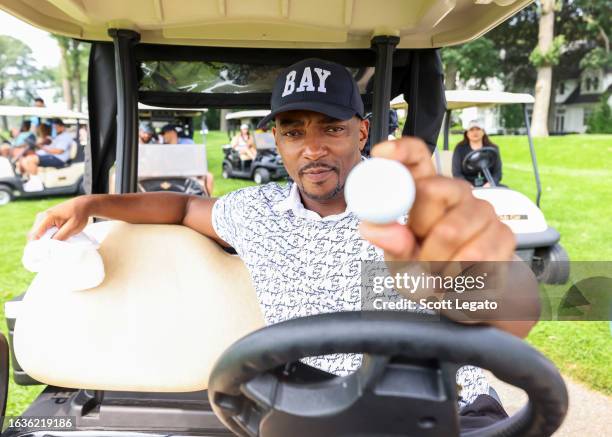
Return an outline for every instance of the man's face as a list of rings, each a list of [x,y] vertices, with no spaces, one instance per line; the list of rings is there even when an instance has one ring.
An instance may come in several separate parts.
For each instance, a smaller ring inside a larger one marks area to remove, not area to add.
[[[55,130],[58,134],[63,132],[65,130],[65,126],[63,125],[54,123],[53,125],[55,129]]]
[[[317,112],[309,111],[289,111],[276,115],[276,126],[273,131],[278,149],[288,173],[297,184],[302,194],[313,200],[321,201],[330,200],[343,195],[344,184],[351,169],[360,162],[361,151],[365,145],[367,139],[369,122],[354,116],[348,120],[338,120]]]
[[[149,132],[142,130],[139,131],[140,137],[140,139],[142,143],[149,143],[151,140],[152,136]]]
[[[34,105],[37,107],[44,107],[44,103],[40,101],[35,101]]]
[[[172,130],[168,131],[163,133],[164,144],[178,144],[178,135],[176,131]]]

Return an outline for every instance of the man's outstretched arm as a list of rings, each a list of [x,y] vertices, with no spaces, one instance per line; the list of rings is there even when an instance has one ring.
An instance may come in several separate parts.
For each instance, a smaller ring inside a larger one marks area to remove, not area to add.
[[[55,226],[60,229],[52,238],[60,240],[64,240],[82,231],[87,224],[90,217],[96,217],[123,221],[136,224],[178,224],[187,226],[204,235],[214,239],[223,245],[228,246],[217,235],[212,225],[212,209],[216,199],[184,195],[176,193],[135,193],[133,194],[111,195],[101,194],[80,196],[57,205],[42,213],[30,233],[30,238],[38,239],[50,228]]]

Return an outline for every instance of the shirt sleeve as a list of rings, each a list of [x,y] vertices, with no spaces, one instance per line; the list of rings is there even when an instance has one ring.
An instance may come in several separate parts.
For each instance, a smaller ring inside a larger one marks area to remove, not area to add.
[[[65,152],[65,151],[69,150],[73,140],[71,136],[65,135],[61,135],[63,136],[58,136],[50,145],[51,148],[54,148],[59,149]]]
[[[216,233],[220,238],[231,246],[239,253],[242,239],[241,234],[243,230],[240,223],[245,223],[242,216],[244,209],[243,190],[238,190],[229,193],[217,199],[212,210],[212,224]]]

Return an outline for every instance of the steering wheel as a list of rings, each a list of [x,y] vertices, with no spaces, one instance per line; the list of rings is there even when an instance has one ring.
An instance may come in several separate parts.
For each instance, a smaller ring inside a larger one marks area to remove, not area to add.
[[[496,185],[489,170],[494,167],[499,159],[499,151],[494,147],[486,146],[479,149],[469,152],[464,158],[462,162],[462,170],[464,174],[476,174],[481,171],[491,186],[496,186]]]
[[[523,341],[491,327],[461,325],[429,315],[390,311],[369,311],[324,314],[290,320],[261,329],[237,341],[216,362],[209,381],[209,399],[215,413],[226,426],[239,436],[283,437],[330,436],[496,436],[549,436],[560,426],[567,411],[568,397],[564,382],[553,364]],[[526,391],[530,401],[513,416],[486,427],[460,434],[457,401],[456,372],[459,367],[468,364],[489,369],[500,379]],[[335,377],[304,365],[311,373],[296,379],[290,367],[302,358],[336,353],[364,353],[363,365],[355,372],[345,377]]]

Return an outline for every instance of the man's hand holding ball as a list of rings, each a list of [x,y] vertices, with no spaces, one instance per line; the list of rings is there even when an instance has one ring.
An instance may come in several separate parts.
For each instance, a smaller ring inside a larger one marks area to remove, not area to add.
[[[362,220],[360,230],[363,237],[384,251],[386,261],[436,261],[458,265],[462,262],[509,261],[514,259],[515,239],[511,230],[499,220],[492,206],[487,202],[473,197],[471,185],[463,181],[436,175],[429,150],[422,140],[411,137],[405,137],[398,140],[386,141],[375,146],[372,151],[373,162],[368,171],[366,162],[356,166],[347,181],[345,195],[348,207]],[[537,286],[529,267],[518,266],[520,276],[500,292],[494,295],[509,300],[505,308],[513,308],[518,313],[525,304],[539,315],[539,300],[537,296]],[[535,321],[516,322],[492,319],[489,323],[520,336],[526,335]],[[398,220],[405,212],[409,212],[407,225]],[[402,164],[409,172],[401,172],[396,164],[387,160]],[[394,204],[385,204],[380,198],[393,199]]]

